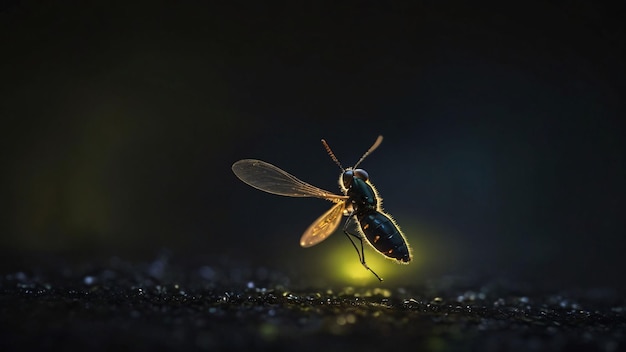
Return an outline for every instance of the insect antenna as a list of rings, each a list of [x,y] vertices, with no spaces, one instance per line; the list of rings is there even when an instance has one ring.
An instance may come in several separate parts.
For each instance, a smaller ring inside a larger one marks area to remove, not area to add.
[[[321,141],[326,150],[328,154],[335,163],[339,166],[342,171],[346,171],[345,170],[333,152],[326,141],[323,138]]]
[[[379,135],[374,143],[363,155],[359,160],[353,167],[354,170],[369,154],[370,154],[379,147],[380,144],[382,143],[383,137],[382,135]]]

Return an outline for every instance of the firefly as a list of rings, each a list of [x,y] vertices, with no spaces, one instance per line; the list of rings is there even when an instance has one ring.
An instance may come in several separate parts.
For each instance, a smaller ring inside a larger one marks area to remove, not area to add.
[[[366,264],[364,252],[364,242],[386,257],[402,264],[408,264],[412,258],[411,250],[404,235],[392,217],[383,211],[381,199],[376,189],[369,179],[369,173],[357,167],[382,143],[383,137],[379,135],[375,142],[352,167],[347,168],[343,167],[325,140],[321,141],[328,154],[341,170],[339,183],[343,196],[324,190],[301,180],[276,166],[260,160],[252,159],[245,159],[235,162],[232,166],[233,173],[243,182],[262,191],[278,195],[292,197],[312,197],[324,199],[333,202],[333,206],[310,225],[301,237],[300,242],[301,247],[311,247],[328,238],[339,226],[343,216],[347,217],[343,227],[343,232],[355,248],[361,264],[380,281],[384,280]]]

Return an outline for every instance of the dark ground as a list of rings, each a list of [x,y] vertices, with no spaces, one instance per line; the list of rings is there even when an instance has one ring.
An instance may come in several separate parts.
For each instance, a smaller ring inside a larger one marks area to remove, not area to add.
[[[150,263],[130,263],[115,258],[101,266],[84,265],[61,270],[41,269],[3,274],[0,283],[0,351],[46,350],[167,350],[376,351],[405,348],[434,351],[558,351],[562,350],[617,351],[626,350],[626,299],[616,291],[606,289],[545,292],[538,288],[506,281],[474,278],[443,278],[435,282],[408,284],[404,287],[386,288],[384,282],[374,288],[337,287],[333,288],[312,288],[281,273],[262,268],[252,269],[223,264],[190,268],[176,267],[164,256]]]

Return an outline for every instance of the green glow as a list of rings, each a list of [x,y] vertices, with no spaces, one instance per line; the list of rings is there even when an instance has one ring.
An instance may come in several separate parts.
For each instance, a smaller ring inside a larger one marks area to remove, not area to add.
[[[347,284],[354,285],[376,285],[380,283],[373,274],[363,267],[360,262],[356,251],[346,238],[343,244],[341,241],[333,241],[333,246],[328,249],[329,253],[325,260],[326,271],[331,279]],[[408,264],[399,264],[394,260],[388,259],[369,245],[364,243],[365,258],[367,265],[379,275],[385,282],[392,281],[408,275],[415,276],[419,269],[422,258],[421,254],[415,250],[417,244],[413,239],[407,238],[412,248],[413,260]]]

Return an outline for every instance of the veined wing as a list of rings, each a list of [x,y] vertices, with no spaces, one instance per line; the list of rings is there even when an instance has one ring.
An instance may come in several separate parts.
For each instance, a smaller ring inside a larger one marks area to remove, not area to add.
[[[251,159],[246,159],[235,162],[232,166],[232,170],[239,179],[245,183],[253,187],[266,192],[278,195],[293,197],[316,197],[336,202],[340,202],[349,197],[337,195],[309,184],[301,180],[281,169],[271,164],[259,160]]]
[[[335,205],[311,224],[301,237],[300,244],[303,247],[311,247],[323,241],[336,230],[342,217],[345,206],[345,202],[342,201]]]

